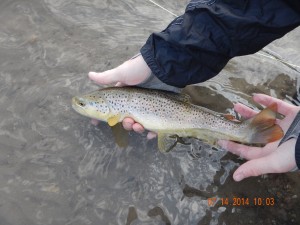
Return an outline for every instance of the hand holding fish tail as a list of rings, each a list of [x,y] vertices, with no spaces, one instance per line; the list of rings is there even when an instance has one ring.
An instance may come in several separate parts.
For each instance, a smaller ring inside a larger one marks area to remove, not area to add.
[[[230,141],[220,140],[218,144],[229,151],[246,159],[249,161],[240,166],[234,173],[233,177],[235,181],[240,181],[243,179],[248,177],[271,173],[282,173],[290,171],[297,167],[296,163],[295,154],[296,139],[291,139],[278,146],[280,140],[268,144],[261,148],[259,147],[252,147],[235,143]],[[283,130],[286,133],[300,109],[300,107],[295,106],[275,98],[261,94],[256,94],[253,98],[255,102],[259,103],[266,106],[276,103],[278,108],[277,109],[279,113],[286,117],[282,120],[276,120],[276,122]],[[246,118],[250,118],[259,113],[241,104],[236,104],[234,109]]]

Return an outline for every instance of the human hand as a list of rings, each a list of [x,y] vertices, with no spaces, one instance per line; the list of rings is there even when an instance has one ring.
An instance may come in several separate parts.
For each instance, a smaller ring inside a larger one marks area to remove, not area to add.
[[[133,85],[137,85],[142,83],[146,81],[151,75],[151,71],[141,55],[133,58],[125,62],[119,66],[111,70],[108,70],[102,73],[92,72],[89,73],[89,78],[95,82],[101,85],[108,84],[115,84],[116,86]],[[137,123],[131,118],[125,118],[122,123],[124,128],[127,130],[133,130],[136,132],[140,133],[144,132],[144,128],[141,124]],[[148,132],[147,138],[150,139],[156,136],[156,134],[152,132]],[[94,125],[98,125],[98,121],[93,119],[92,122]]]
[[[281,173],[288,172],[295,168],[296,168],[295,151],[296,139],[291,139],[281,144],[278,148],[279,140],[268,144],[261,148],[259,147],[252,147],[224,140],[219,140],[218,143],[221,147],[248,160],[249,161],[240,166],[234,173],[233,177],[235,181],[240,181],[248,177],[271,173]],[[285,134],[300,109],[300,107],[298,107],[280,100],[263,94],[256,94],[253,98],[255,102],[259,103],[267,107],[273,103],[277,103],[277,108],[279,113],[285,116],[285,118],[281,120],[277,120],[276,122],[283,130]],[[238,103],[234,107],[236,111],[246,118],[250,118],[254,116],[258,113],[248,107]]]

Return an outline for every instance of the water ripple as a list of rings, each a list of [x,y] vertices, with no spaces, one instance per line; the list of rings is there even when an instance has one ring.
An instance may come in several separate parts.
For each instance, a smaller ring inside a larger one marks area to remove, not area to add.
[[[145,135],[130,133],[129,147],[121,149],[115,144],[109,126],[103,123],[98,126],[91,125],[89,119],[76,114],[70,106],[72,96],[100,88],[87,79],[87,73],[91,70],[101,71],[113,68],[136,53],[140,48],[150,33],[162,30],[173,17],[148,1],[70,0],[23,0],[11,1],[5,0],[0,2],[0,67],[0,117],[0,219],[3,224],[100,224],[216,224],[220,223],[235,224],[242,213],[245,220],[254,220],[252,214],[257,215],[257,208],[237,209],[218,205],[208,206],[208,198],[238,195],[249,196],[254,193],[269,194],[272,186],[272,193],[280,194],[283,207],[279,204],[273,208],[266,208],[260,219],[262,224],[271,224],[265,215],[271,215],[282,224],[287,224],[291,221],[299,208],[291,196],[298,196],[299,185],[297,175],[257,177],[237,184],[231,180],[232,172],[244,161],[219,149],[213,148],[195,139],[186,140],[191,145],[177,145],[173,152],[164,155],[158,151],[156,140],[147,141]],[[193,102],[222,113],[229,112],[233,114],[233,103],[239,102],[258,109],[251,98],[253,93],[264,93],[292,102],[299,85],[299,72],[275,60],[256,54],[232,59],[220,75],[204,83],[185,89],[191,95]],[[285,44],[277,42],[267,48],[277,52],[276,56],[281,57],[297,65],[299,30],[289,36]],[[159,4],[177,14],[183,13],[186,1],[174,1],[158,0]]]

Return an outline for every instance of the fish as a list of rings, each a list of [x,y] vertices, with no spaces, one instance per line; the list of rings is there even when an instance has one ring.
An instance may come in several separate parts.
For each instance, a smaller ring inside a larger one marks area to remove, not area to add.
[[[258,113],[257,115],[249,119],[242,121],[237,120],[233,115],[227,114],[221,114],[200,106],[192,104],[188,95],[153,89],[148,89],[136,87],[108,87],[80,96],[72,97],[72,106],[75,111],[84,116],[107,122],[109,126],[114,127],[126,117],[130,117],[142,125],[145,129],[157,133],[158,141],[158,149],[162,152],[168,152],[174,144],[170,142],[170,138],[179,137],[189,137],[201,139],[213,145],[220,139],[233,141],[245,144],[265,144],[276,141],[282,138],[284,134],[280,126],[276,124],[276,120],[277,104],[272,104]]]

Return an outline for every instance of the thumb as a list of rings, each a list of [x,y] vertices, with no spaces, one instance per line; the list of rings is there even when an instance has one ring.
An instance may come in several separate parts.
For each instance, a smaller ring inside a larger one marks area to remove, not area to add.
[[[132,59],[125,62],[119,66],[115,68],[101,73],[91,72],[89,74],[89,78],[99,84],[107,84],[116,83],[118,82],[122,84],[131,85],[135,85],[139,84],[143,82],[149,78],[151,74],[151,70],[141,55],[137,57]]]
[[[90,79],[101,85],[106,84],[110,84],[115,83],[120,81],[121,74],[118,67],[101,73],[93,72],[89,72],[88,76],[89,76]]]

